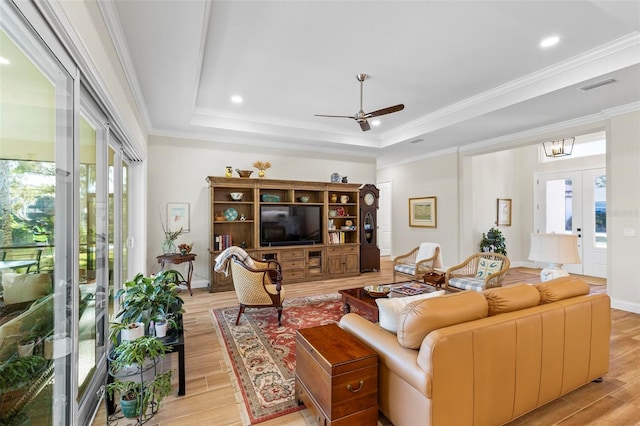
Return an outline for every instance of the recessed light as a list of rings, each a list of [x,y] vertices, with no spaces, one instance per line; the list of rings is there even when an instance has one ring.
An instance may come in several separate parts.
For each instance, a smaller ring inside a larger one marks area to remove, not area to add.
[[[541,41],[540,46],[541,47],[545,48],[550,47],[556,45],[559,41],[559,37],[557,36],[552,36],[547,38],[546,38]]]
[[[10,61],[9,60],[5,58],[0,56],[0,64],[4,65],[9,64],[10,64]]]
[[[381,124],[380,120],[372,120],[371,123],[372,126],[379,126]]]
[[[241,96],[235,95],[231,97],[231,101],[234,103],[239,104],[243,102],[243,98]]]

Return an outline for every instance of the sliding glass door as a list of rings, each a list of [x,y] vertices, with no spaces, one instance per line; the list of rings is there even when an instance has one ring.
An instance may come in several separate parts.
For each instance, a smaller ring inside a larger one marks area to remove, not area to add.
[[[0,391],[0,424],[39,425],[65,425],[88,424],[97,406],[106,374],[106,354],[109,315],[114,312],[113,296],[120,287],[127,268],[128,168],[121,143],[112,133],[103,105],[81,81],[81,74],[31,2],[12,3],[0,0]],[[24,364],[30,365],[29,373],[15,373]],[[22,378],[19,383],[9,378],[15,374]],[[10,392],[15,398],[4,398]]]

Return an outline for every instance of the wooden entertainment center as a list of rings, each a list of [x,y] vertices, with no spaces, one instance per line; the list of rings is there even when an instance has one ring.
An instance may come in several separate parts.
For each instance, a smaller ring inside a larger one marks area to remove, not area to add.
[[[210,191],[210,281],[209,292],[233,290],[233,284],[230,276],[214,272],[215,258],[229,245],[243,247],[254,258],[279,260],[283,269],[283,284],[360,275],[360,251],[359,184],[241,178],[208,176],[207,180]],[[265,208],[281,207],[285,208],[317,205],[320,211],[320,225],[318,234],[307,240],[271,243],[264,242],[278,231],[275,226],[268,229],[261,222],[261,211]],[[332,222],[334,229],[328,228]]]

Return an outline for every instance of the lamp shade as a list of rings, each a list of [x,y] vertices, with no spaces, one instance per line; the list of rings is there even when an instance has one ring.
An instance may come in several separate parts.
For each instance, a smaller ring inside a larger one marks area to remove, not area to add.
[[[548,234],[538,233],[531,233],[531,241],[529,257],[530,260],[548,263],[567,264],[577,264],[582,263],[578,251],[578,236],[573,234],[558,234],[552,233]]]

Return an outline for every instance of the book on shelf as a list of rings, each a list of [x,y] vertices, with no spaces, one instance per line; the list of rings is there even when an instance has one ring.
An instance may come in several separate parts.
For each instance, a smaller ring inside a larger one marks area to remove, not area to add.
[[[232,246],[232,236],[228,234],[214,234],[214,251],[222,251],[231,246]]]

